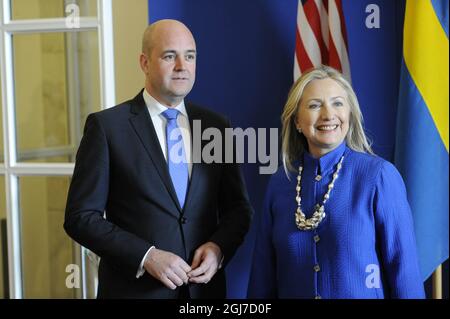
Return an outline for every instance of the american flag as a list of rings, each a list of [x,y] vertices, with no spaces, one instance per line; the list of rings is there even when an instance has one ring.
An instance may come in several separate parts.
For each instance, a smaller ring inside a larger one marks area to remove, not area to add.
[[[318,66],[322,64],[330,66],[342,72],[347,79],[350,80],[350,72],[346,31],[341,0],[299,0],[297,16],[296,45],[294,67],[294,80],[310,68]]]

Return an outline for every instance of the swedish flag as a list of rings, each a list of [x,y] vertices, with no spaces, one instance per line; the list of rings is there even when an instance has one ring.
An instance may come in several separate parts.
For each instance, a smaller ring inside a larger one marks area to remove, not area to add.
[[[397,166],[404,177],[414,218],[420,265],[423,279],[428,278],[437,266],[449,257],[449,239],[448,235],[449,225],[449,171],[449,42],[448,35],[449,13],[449,0],[407,0],[404,27],[403,58],[397,124],[396,152],[395,157]]]

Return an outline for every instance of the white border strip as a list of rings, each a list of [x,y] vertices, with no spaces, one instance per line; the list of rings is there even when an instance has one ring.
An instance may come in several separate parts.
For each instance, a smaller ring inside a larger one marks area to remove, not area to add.
[[[12,35],[4,31],[5,27],[4,21],[9,21],[9,1],[2,1],[0,4],[0,24],[1,28],[0,37],[0,65],[2,84],[3,126],[3,137],[5,154],[4,158],[5,174],[6,211],[7,223],[8,258],[9,284],[9,294],[11,299],[18,299],[23,297],[22,275],[21,252],[20,220],[19,207],[19,200],[18,177],[10,173],[8,168],[16,163],[16,146],[14,98],[14,84],[12,42]]]
[[[99,59],[100,74],[101,108],[103,109],[111,107],[116,104],[115,93],[115,72],[113,31],[113,23],[112,4],[111,0],[99,0],[98,4],[99,20],[98,38],[99,42],[99,53],[100,61]]]

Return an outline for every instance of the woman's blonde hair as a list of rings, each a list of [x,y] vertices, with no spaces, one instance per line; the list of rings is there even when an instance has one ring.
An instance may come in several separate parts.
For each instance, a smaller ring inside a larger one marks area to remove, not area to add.
[[[295,123],[300,103],[305,87],[311,82],[315,80],[320,80],[328,78],[332,79],[341,85],[347,94],[347,98],[350,108],[350,112],[349,129],[345,139],[347,146],[353,150],[373,154],[373,152],[363,129],[363,118],[356,95],[351,86],[341,73],[333,68],[323,65],[306,72],[295,82],[290,90],[281,118],[282,122],[282,161],[286,173],[289,177],[288,170],[296,171],[292,164],[303,152],[307,147],[307,142],[305,136],[297,131],[297,128]]]

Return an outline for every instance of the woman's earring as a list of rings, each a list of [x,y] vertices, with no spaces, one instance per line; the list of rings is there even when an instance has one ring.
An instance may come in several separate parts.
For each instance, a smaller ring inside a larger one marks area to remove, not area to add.
[[[302,131],[300,127],[297,127],[297,130],[301,135]]]

